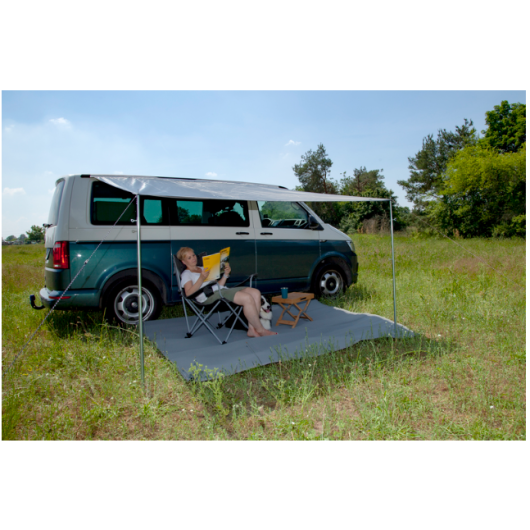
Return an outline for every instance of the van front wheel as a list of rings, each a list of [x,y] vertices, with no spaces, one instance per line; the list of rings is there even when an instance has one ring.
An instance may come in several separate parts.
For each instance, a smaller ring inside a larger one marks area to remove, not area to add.
[[[317,298],[324,296],[334,298],[340,295],[345,290],[345,283],[344,274],[340,267],[336,264],[326,264],[318,269],[313,278],[313,283],[312,288],[313,292]]]
[[[106,315],[109,320],[117,320],[119,323],[137,325],[139,321],[139,305],[138,286],[135,280],[130,280],[114,287],[109,295],[106,307]],[[161,298],[156,288],[148,282],[143,282],[142,289],[142,309],[143,321],[154,320],[159,317],[162,307]]]

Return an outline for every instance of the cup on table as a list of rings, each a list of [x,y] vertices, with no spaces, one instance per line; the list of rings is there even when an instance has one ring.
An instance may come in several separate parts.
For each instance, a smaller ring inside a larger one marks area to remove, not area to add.
[[[282,287],[281,290],[281,295],[283,299],[287,299],[288,297],[288,288],[286,287]]]

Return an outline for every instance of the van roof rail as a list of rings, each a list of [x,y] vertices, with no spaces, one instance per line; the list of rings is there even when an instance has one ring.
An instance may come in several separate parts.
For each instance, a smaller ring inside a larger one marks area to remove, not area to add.
[[[208,179],[188,177],[179,177],[157,176],[156,175],[146,176],[135,175],[134,177],[163,179],[172,180],[191,181],[214,182],[235,182],[233,181],[226,181],[215,179]],[[83,178],[90,178],[94,177],[105,176],[105,178],[114,178],[133,177],[133,175],[114,174],[110,175],[90,174],[81,174],[80,177]],[[267,186],[288,190],[288,188],[283,186],[275,185],[269,185]],[[242,183],[244,181],[237,181]],[[247,183],[250,184],[255,184],[253,183]]]

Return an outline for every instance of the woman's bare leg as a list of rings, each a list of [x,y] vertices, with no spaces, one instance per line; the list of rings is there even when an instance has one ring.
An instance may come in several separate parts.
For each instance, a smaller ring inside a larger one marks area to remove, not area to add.
[[[261,308],[262,303],[261,296],[261,292],[257,289],[249,287],[242,290],[251,295],[256,305],[257,315],[259,319]],[[265,331],[265,333],[261,333],[252,326],[252,330],[251,332],[255,337],[254,332],[259,336],[272,335],[278,334],[275,332],[271,332],[263,328]],[[260,319],[259,321],[262,326]],[[249,329],[250,331],[250,324]]]
[[[259,290],[251,287],[241,290],[251,295],[256,305],[256,307],[259,317],[259,315],[261,308],[261,294]]]
[[[256,302],[253,293],[248,292],[247,288],[236,293],[234,297],[234,303],[243,306],[243,311],[249,323],[249,329],[247,335],[250,337],[255,337],[271,335],[276,335],[277,333],[265,329],[261,323],[259,316],[259,311],[256,306]],[[259,292],[257,290],[253,290]]]

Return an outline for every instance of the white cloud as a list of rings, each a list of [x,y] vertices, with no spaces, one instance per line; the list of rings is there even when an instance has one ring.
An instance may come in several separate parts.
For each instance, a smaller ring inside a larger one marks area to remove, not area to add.
[[[292,146],[290,145],[296,146],[301,144],[301,142],[297,142],[292,140],[288,140],[290,141],[284,146]]]
[[[212,172],[207,172],[206,175],[208,177],[217,177],[218,175],[216,173]]]
[[[24,194],[25,195],[26,193],[24,189],[25,188],[6,188],[8,187],[4,188],[3,193],[4,196],[13,196],[18,193]]]
[[[62,117],[55,119],[50,119],[49,122],[58,127],[69,129],[71,128],[71,122],[68,120]]]
[[[4,129],[5,132],[8,133],[9,133],[13,130],[14,126],[6,126]]]

